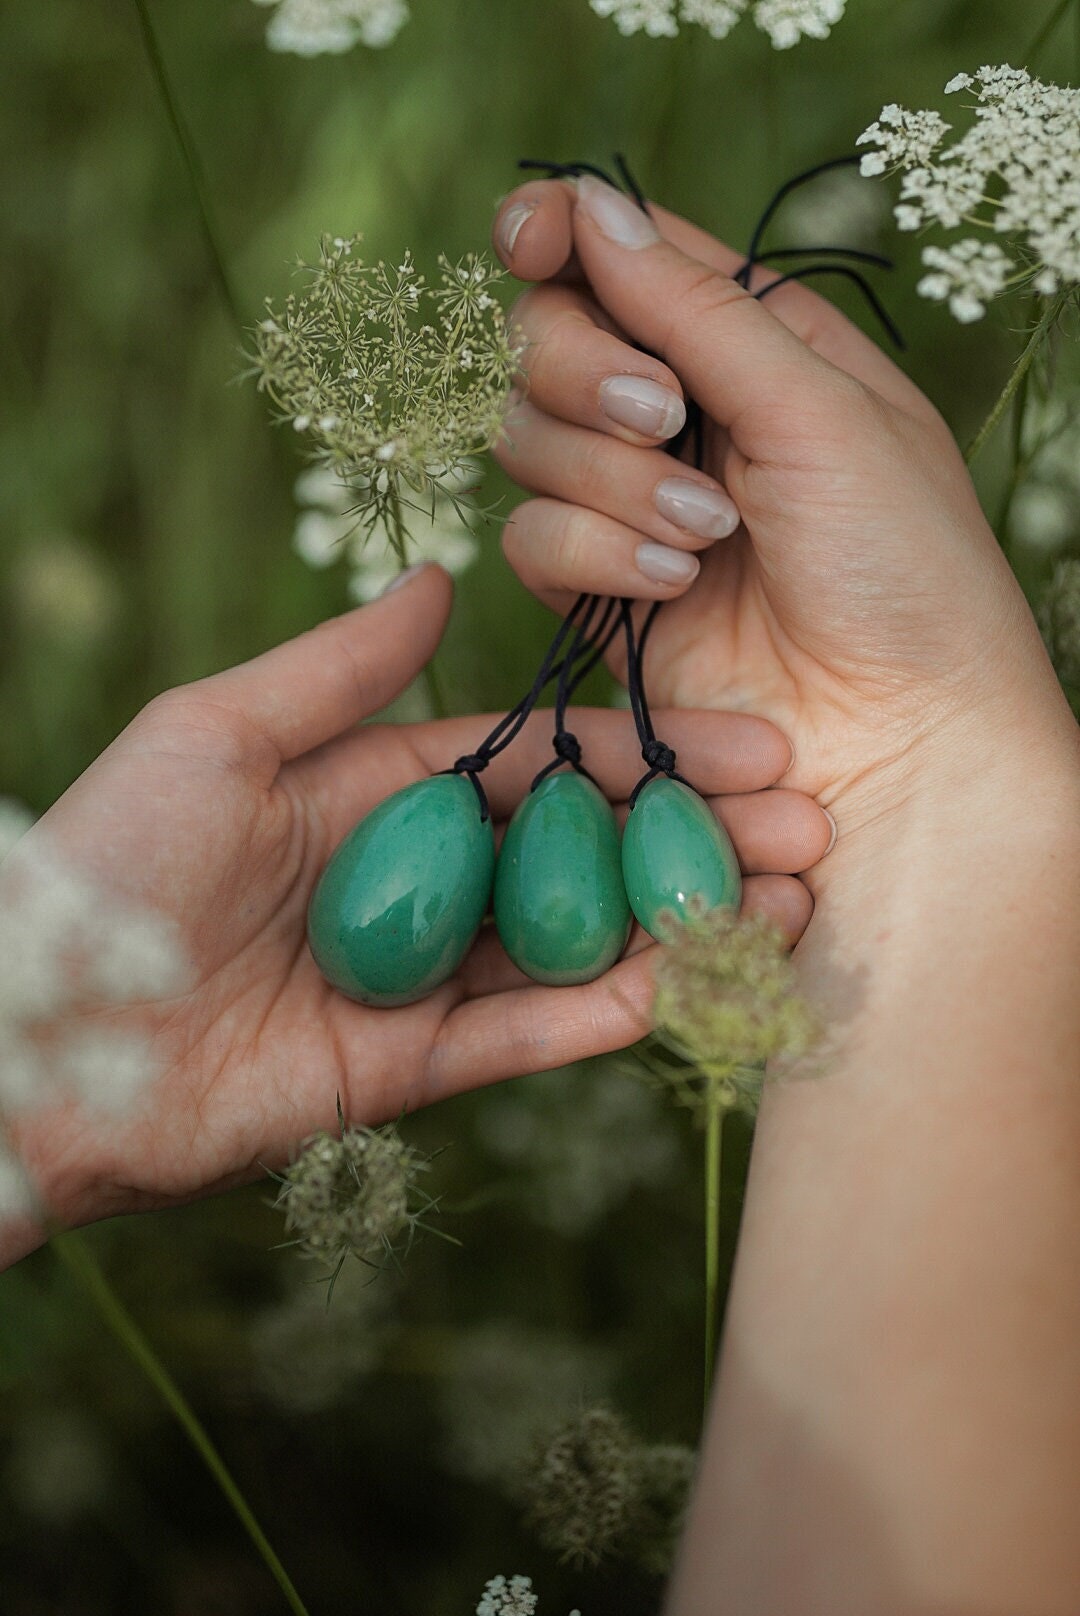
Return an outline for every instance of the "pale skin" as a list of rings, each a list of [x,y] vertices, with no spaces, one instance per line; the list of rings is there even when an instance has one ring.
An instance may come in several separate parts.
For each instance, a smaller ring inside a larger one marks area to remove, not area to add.
[[[451,607],[451,583],[442,569],[429,565],[369,606],[344,615],[239,667],[165,694],[143,711],[30,832],[22,851],[44,845],[99,884],[106,901],[147,906],[174,920],[191,970],[187,990],[168,1002],[135,1006],[116,1017],[149,1033],[161,1074],[132,1115],[104,1121],[70,1105],[9,1121],[9,1131],[54,1218],[64,1224],[181,1202],[258,1176],[287,1162],[301,1141],[317,1129],[335,1129],[338,1094],[348,1123],[375,1125],[467,1088],[625,1047],[648,1027],[652,992],[649,940],[638,935],[623,961],[598,982],[562,990],[533,985],[508,960],[488,926],[456,977],[416,1005],[390,1010],[363,1008],[330,989],[320,976],[305,942],[305,914],[312,887],[334,848],[356,821],[385,796],[471,752],[492,726],[495,714],[413,725],[358,726],[402,691],[436,649]],[[802,933],[813,902],[797,874],[822,856],[832,839],[830,821],[810,798],[779,783],[792,760],[790,744],[770,722],[748,714],[680,713],[662,719],[732,836],[746,872],[746,907],[768,913],[793,941]],[[589,765],[619,811],[643,769],[629,713],[575,710],[573,722]],[[551,752],[551,715],[540,712],[484,776],[497,833]],[[0,1227],[0,1261],[13,1261],[42,1239],[42,1225],[24,1220]],[[5,863],[0,883],[19,880],[19,849]]]
[[[818,296],[792,285],[759,304],[730,279],[740,255],[659,208],[648,218],[605,186],[529,183],[502,204],[493,239],[508,268],[536,285],[521,301],[523,393],[501,452],[505,467],[539,497],[514,512],[504,549],[524,581],[556,609],[581,588],[666,600],[648,654],[655,699],[693,707],[736,706],[771,718],[795,743],[791,782],[828,807],[839,829],[835,850],[806,877],[816,909],[795,955],[832,1028],[825,1071],[771,1087],[761,1111],[721,1361],[691,1514],[665,1609],[675,1616],[1074,1616],[1080,1605],[1080,803],[1078,734],[1021,593],[988,527],[952,436],[928,401],[880,351]],[[604,413],[605,381],[639,377],[701,404],[708,422],[703,470],[673,465],[661,444]],[[741,521],[728,538],[689,533],[656,508],[655,490],[674,474],[731,501]],[[661,584],[641,572],[641,540],[701,559],[692,579]]]

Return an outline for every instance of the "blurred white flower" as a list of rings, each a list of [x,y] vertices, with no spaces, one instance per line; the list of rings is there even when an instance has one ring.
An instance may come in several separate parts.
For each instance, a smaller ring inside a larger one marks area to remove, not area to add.
[[[102,1429],[90,1417],[71,1409],[47,1408],[25,1414],[16,1421],[4,1476],[8,1495],[23,1512],[48,1526],[62,1527],[98,1513],[108,1502],[116,1476],[113,1457]]]
[[[148,1038],[137,1030],[102,1027],[99,1012],[171,996],[183,989],[188,975],[175,933],[166,918],[110,900],[108,894],[56,857],[45,840],[24,843],[4,861],[0,898],[0,1110],[17,1115],[71,1096],[90,1108],[112,1114],[128,1110],[156,1073]]]
[[[996,244],[969,236],[947,247],[929,246],[922,253],[923,263],[932,271],[919,281],[916,289],[920,295],[935,301],[947,301],[951,312],[960,323],[968,323],[980,319],[985,313],[987,301],[1000,294],[1014,265]]]
[[[88,649],[100,643],[112,632],[122,608],[121,595],[115,580],[91,547],[63,534],[44,535],[27,544],[15,561],[10,578],[11,597],[31,634],[45,636],[73,649]]]
[[[250,1333],[256,1379],[268,1396],[286,1411],[308,1413],[334,1406],[356,1382],[377,1367],[393,1335],[392,1308],[395,1293],[385,1274],[374,1284],[369,1272],[354,1264],[343,1268],[335,1284],[332,1306],[328,1307],[325,1285],[306,1282],[283,1301],[257,1315]]]
[[[628,36],[642,31],[652,37],[673,37],[679,33],[679,23],[699,25],[715,39],[723,39],[748,11],[759,29],[768,35],[775,49],[787,49],[806,37],[824,39],[844,14],[846,0],[733,0],[590,0],[591,7],[599,16],[611,18],[622,33]]]
[[[341,54],[360,44],[373,48],[381,48],[391,44],[411,16],[405,0],[254,0],[257,4],[277,6],[267,28],[267,43],[271,50],[309,56],[326,53]]]
[[[1062,486],[1033,480],[1020,488],[1013,499],[1010,512],[1010,529],[1025,543],[1034,548],[1050,551],[1060,549],[1066,542],[1080,534],[1080,499],[1075,489],[1071,493]]]
[[[401,561],[383,520],[362,527],[355,512],[358,508],[356,494],[331,471],[319,466],[307,470],[295,483],[295,495],[301,506],[293,536],[293,549],[308,565],[322,570],[344,557],[350,570],[347,587],[350,597],[360,603],[375,599],[401,569]],[[432,509],[418,510],[410,523],[410,564],[435,560],[454,576],[462,574],[477,558],[480,546],[473,532],[464,525],[462,513],[470,509],[469,500],[456,490],[466,488],[478,473],[474,463],[445,472],[443,482],[448,491],[435,494]]]
[[[754,21],[759,28],[768,34],[775,49],[789,49],[805,38],[823,39],[828,37],[831,27],[843,18],[846,0],[759,0],[754,9]]]
[[[1022,70],[1003,65],[981,67],[974,75],[959,73],[945,87],[945,94],[973,92],[974,121],[962,136],[944,145],[951,128],[935,110],[910,111],[891,103],[856,142],[876,147],[862,157],[861,172],[866,176],[902,172],[897,224],[904,231],[936,225],[948,230],[975,227],[1010,237],[1019,262],[969,236],[945,249],[929,248],[922,256],[933,272],[918,285],[922,295],[947,302],[956,319],[967,322],[982,317],[987,299],[1022,284],[1045,296],[1080,282],[1080,89],[1044,83]]]
[[[840,243],[858,247],[873,247],[879,239],[888,214],[887,202],[880,188],[867,182],[848,167],[822,174],[790,195],[784,202],[783,231],[785,242],[793,246],[809,246]]]
[[[508,1580],[504,1575],[498,1575],[487,1583],[483,1594],[476,1608],[476,1616],[533,1616],[537,1609],[538,1596],[533,1593],[531,1580],[528,1576],[516,1575]]]
[[[544,1438],[584,1401],[606,1393],[612,1372],[611,1355],[604,1349],[551,1329],[535,1328],[509,1320],[489,1322],[457,1333],[450,1346],[449,1373],[440,1391],[448,1463],[457,1473],[513,1493],[524,1461],[536,1441]]]
[[[657,1094],[638,1081],[606,1068],[585,1068],[532,1075],[489,1098],[476,1114],[476,1130],[483,1148],[512,1169],[523,1188],[522,1206],[534,1222],[570,1238],[584,1235],[637,1188],[658,1186],[672,1173],[680,1155],[675,1119]]]

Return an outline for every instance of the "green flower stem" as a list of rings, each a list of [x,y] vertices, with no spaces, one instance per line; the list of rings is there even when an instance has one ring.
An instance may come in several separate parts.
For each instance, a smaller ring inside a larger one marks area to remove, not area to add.
[[[145,0],[133,0],[148,62],[186,170],[199,217],[201,230],[211,263],[216,283],[229,317],[239,333],[244,333],[238,303],[218,240],[218,235],[198,155],[189,131],[183,118]]]
[[[1049,300],[1041,317],[1032,331],[1027,343],[1001,393],[984,421],[964,452],[965,461],[970,466],[1000,423],[1045,342],[1071,294],[1069,290],[1062,290]]]
[[[90,1298],[109,1329],[159,1393],[211,1473],[282,1592],[293,1616],[310,1616],[304,1604],[217,1449],[144,1334],[118,1298],[85,1242],[76,1233],[53,1234],[49,1243],[54,1254]]]
[[[705,1186],[705,1225],[706,1247],[704,1381],[704,1406],[707,1411],[715,1371],[718,1331],[720,1216],[723,1105],[721,1101],[719,1080],[713,1075],[707,1078],[707,1103]]]
[[[425,666],[421,673],[432,715],[438,719],[450,717],[450,708],[438,670],[436,653]],[[407,553],[408,534],[402,515],[399,495],[392,493],[389,499],[388,510],[390,537],[402,571],[407,570],[410,564]]]

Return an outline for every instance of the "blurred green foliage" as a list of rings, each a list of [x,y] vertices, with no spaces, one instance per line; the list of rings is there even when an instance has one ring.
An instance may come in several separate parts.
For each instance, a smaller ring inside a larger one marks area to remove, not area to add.
[[[341,575],[310,573],[290,552],[297,443],[271,427],[253,386],[236,384],[242,340],[222,307],[183,166],[154,85],[131,0],[9,0],[0,27],[0,188],[4,197],[0,309],[0,787],[43,811],[156,691],[230,664],[344,607]],[[462,1341],[493,1320],[518,1328],[522,1385],[543,1386],[554,1337],[600,1353],[605,1390],[646,1439],[695,1442],[700,1400],[700,1138],[680,1114],[664,1173],[641,1180],[632,1129],[601,1104],[573,1139],[616,1184],[578,1228],[554,1227],[542,1217],[565,1159],[550,1132],[604,1069],[523,1081],[515,1137],[536,1151],[500,1147],[500,1091],[450,1102],[406,1126],[425,1149],[453,1141],[436,1174],[461,1250],[428,1238],[391,1289],[378,1352],[355,1347],[363,1374],[332,1376],[328,1406],[298,1407],[259,1363],[260,1320],[300,1283],[264,1189],[93,1231],[97,1251],[217,1438],[314,1612],[450,1616],[469,1611],[495,1571],[532,1573],[546,1614],[580,1605],[586,1616],[654,1610],[658,1589],[634,1574],[562,1571],[524,1535],[496,1480],[462,1474],[450,1415],[457,1405],[499,1445],[498,1408],[452,1392]],[[364,232],[369,253],[395,261],[411,246],[421,268],[486,244],[494,201],[514,184],[518,156],[604,159],[622,149],[649,193],[739,243],[771,190],[792,172],[846,150],[885,101],[937,105],[946,78],[989,61],[1019,62],[1051,0],[853,0],[831,39],[778,54],[748,25],[720,44],[691,28],[675,41],[622,38],[580,0],[413,0],[414,19],[390,49],[306,60],[269,54],[262,39],[267,13],[244,0],[193,0],[150,10],[200,158],[223,255],[246,323],[323,232]],[[0,1608],[9,1616],[277,1611],[280,1600],[180,1435],[43,1253],[0,1278]],[[1018,348],[1008,312],[966,329],[915,296],[918,243],[892,231],[884,207],[877,236],[899,260],[883,294],[908,339],[907,366],[965,440],[989,408]],[[484,559],[462,583],[440,670],[456,709],[499,708],[523,689],[550,625],[502,564],[496,522],[484,533]],[[288,1338],[293,1363],[314,1373],[331,1328],[316,1307]],[[727,1137],[726,1234],[730,1251],[748,1142],[742,1123]],[[1078,41],[1069,23],[1027,66],[1074,81]],[[990,511],[1007,477],[1007,433],[999,433],[977,469]],[[1047,572],[1048,557],[1034,548],[1013,558],[1029,589]],[[482,496],[510,508],[512,493],[493,472]],[[861,322],[865,311],[841,287],[836,296]]]

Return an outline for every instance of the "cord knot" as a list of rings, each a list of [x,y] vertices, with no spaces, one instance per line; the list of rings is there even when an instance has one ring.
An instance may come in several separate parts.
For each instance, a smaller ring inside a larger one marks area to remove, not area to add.
[[[453,772],[473,775],[482,772],[488,765],[490,758],[483,750],[473,753],[464,755],[458,758],[453,766]]]
[[[573,733],[566,730],[558,730],[553,737],[553,744],[556,755],[576,768],[580,765],[582,753],[580,744],[577,738]]]
[[[675,771],[676,755],[673,749],[660,740],[654,738],[646,742],[642,747],[642,757],[649,768],[663,774],[672,775]]]

